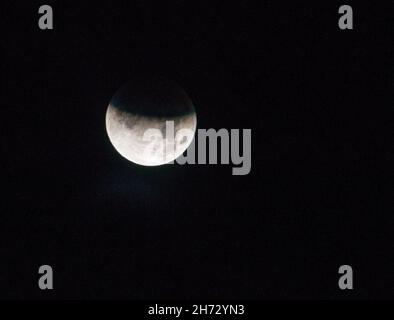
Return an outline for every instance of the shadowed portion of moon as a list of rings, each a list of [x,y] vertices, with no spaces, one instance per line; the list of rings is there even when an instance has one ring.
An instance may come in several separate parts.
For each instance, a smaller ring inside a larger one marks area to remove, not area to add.
[[[148,166],[160,165],[173,161],[185,151],[192,141],[196,128],[196,116],[195,109],[189,97],[175,82],[161,78],[146,79],[135,79],[127,83],[117,91],[111,100],[106,113],[106,127],[109,138],[114,147],[123,157],[137,164]],[[168,120],[174,125],[174,134],[167,132]],[[153,129],[154,134],[150,133]]]

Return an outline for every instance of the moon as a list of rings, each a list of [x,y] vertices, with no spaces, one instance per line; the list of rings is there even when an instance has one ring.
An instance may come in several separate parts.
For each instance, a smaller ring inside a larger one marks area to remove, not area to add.
[[[184,90],[174,82],[163,78],[143,78],[130,81],[120,88],[113,96],[108,106],[106,114],[106,130],[110,141],[119,154],[131,162],[145,166],[156,166],[165,164],[173,161],[181,155],[189,146],[193,140],[197,124],[197,119],[194,105]]]

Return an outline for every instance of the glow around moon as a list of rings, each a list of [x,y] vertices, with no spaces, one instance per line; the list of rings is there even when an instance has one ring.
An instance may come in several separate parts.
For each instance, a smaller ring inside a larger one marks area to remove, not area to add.
[[[181,155],[191,143],[195,134],[197,121],[194,106],[185,92],[174,83],[163,79],[145,79],[131,82],[119,89],[109,103],[106,114],[106,129],[110,140],[115,149],[125,158],[137,164],[147,166],[156,166],[171,162]]]

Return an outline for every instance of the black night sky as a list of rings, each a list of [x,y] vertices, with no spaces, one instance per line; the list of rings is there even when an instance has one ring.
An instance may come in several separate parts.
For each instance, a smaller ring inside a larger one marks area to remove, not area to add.
[[[28,3],[7,1],[2,4],[2,59],[1,76],[3,97],[1,106],[2,194],[0,218],[0,299],[188,299],[315,299],[392,298],[394,285],[392,180],[393,34],[393,6],[354,3],[354,31],[340,31],[337,24],[339,2],[312,2],[248,1],[231,4],[225,1],[113,1],[48,1],[54,11],[54,30],[42,31],[37,26],[39,1]],[[252,129],[252,170],[247,176],[232,176],[232,165],[185,165],[142,167],[127,161],[116,152],[108,139],[105,128],[105,112],[113,93],[135,75],[162,76],[174,80],[188,93],[196,108],[199,128]],[[344,264],[353,266],[355,287],[352,292],[338,290],[338,267]],[[54,270],[54,291],[40,291],[37,285],[39,265],[50,264]]]

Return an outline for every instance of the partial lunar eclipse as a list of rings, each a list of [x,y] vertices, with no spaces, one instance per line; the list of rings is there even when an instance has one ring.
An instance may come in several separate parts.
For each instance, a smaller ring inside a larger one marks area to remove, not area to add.
[[[110,101],[106,114],[106,128],[110,141],[119,154],[128,160],[140,165],[149,166],[156,166],[171,162],[182,154],[192,142],[197,122],[195,109],[190,99],[183,89],[173,82],[162,78],[150,79],[136,79],[127,83],[117,91]],[[173,123],[174,132],[170,134],[166,131],[166,124],[167,120]]]

